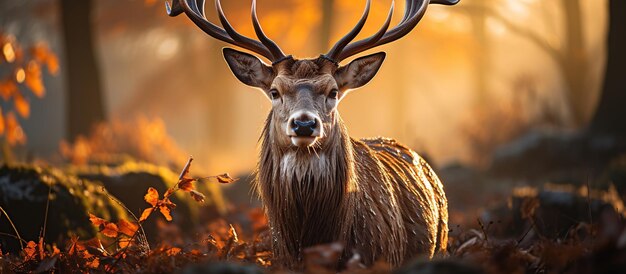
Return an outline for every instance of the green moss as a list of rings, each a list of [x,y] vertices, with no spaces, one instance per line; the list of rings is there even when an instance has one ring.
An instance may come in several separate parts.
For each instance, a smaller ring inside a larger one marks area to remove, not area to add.
[[[0,167],[0,204],[8,213],[24,240],[37,240],[44,223],[49,190],[50,198],[45,241],[49,243],[56,242],[60,244],[71,236],[77,236],[84,240],[96,236],[96,229],[89,221],[89,212],[105,219],[115,221],[121,218],[128,218],[127,214],[123,208],[108,197],[108,193],[104,188],[102,184],[67,174],[57,168],[25,165],[5,166]],[[0,243],[9,249],[15,248],[18,243],[13,239],[5,237],[0,237]],[[0,219],[0,232],[14,234],[7,221]]]

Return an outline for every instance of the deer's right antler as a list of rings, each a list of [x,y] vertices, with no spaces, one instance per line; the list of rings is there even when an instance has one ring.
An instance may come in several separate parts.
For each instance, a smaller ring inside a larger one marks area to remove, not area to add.
[[[240,34],[230,24],[223,11],[220,0],[215,0],[215,4],[220,22],[223,28],[220,27],[207,20],[204,11],[204,0],[173,0],[171,4],[166,0],[166,7],[168,15],[174,17],[184,13],[201,29],[209,35],[224,42],[244,48],[259,54],[265,57],[274,63],[290,58],[292,56],[286,56],[277,44],[268,37],[263,31],[258,20],[256,9],[256,0],[253,0],[251,13],[253,25],[257,36],[259,40],[255,40]]]

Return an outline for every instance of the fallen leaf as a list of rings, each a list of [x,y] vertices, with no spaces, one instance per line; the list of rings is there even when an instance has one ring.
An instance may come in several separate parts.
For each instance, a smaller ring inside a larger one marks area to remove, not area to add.
[[[26,256],[25,260],[26,259],[29,259],[33,257],[36,251],[37,244],[33,241],[29,241],[26,247],[24,247],[23,251],[25,252]]]
[[[44,247],[44,241],[43,237],[40,237],[39,239],[38,246],[39,256],[40,260],[43,260],[45,256]]]
[[[90,261],[87,261],[85,265],[90,268],[95,269],[99,267],[100,262],[98,258],[97,257]]]
[[[176,247],[173,247],[169,249],[166,252],[166,254],[169,256],[174,256],[180,253],[181,251],[181,249]]]

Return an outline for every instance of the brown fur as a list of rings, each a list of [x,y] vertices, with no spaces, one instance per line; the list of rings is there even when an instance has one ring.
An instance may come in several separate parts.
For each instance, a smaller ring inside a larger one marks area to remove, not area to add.
[[[349,90],[365,85],[375,74],[384,59],[384,53],[379,53],[359,58],[342,67],[323,58],[308,60],[287,59],[268,68],[253,56],[228,50],[224,54],[235,75],[246,84],[262,88],[272,102],[272,110],[267,119],[261,138],[261,151],[257,174],[256,187],[266,211],[273,239],[274,255],[279,262],[295,268],[301,260],[304,248],[319,244],[340,242],[345,245],[343,260],[357,252],[366,265],[383,259],[395,267],[415,255],[433,256],[436,251],[445,250],[447,242],[447,203],[442,184],[427,163],[413,151],[391,139],[383,138],[356,140],[350,138],[337,110],[337,105]],[[319,136],[313,142],[303,146],[292,144],[294,136],[289,131],[291,117],[305,112],[320,123]]]
[[[307,150],[286,150],[272,143],[272,113],[270,113],[261,138],[261,152],[257,178],[257,188],[266,210],[272,231],[275,256],[288,266],[295,266],[301,259],[303,247],[338,241],[346,245],[347,257],[353,251],[361,254],[364,264],[370,264],[377,260],[382,259],[397,267],[407,259],[422,254],[432,256],[436,251],[445,250],[447,242],[447,203],[442,184],[427,163],[413,151],[391,139],[379,138],[358,141],[350,138],[339,116],[327,139],[314,153]],[[283,161],[283,157],[289,157],[290,163]]]

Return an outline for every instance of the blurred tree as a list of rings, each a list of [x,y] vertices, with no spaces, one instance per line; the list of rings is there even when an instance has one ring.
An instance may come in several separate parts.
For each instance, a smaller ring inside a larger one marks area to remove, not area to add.
[[[326,52],[328,49],[331,37],[331,33],[333,25],[333,10],[334,0],[322,0],[322,11],[321,26],[319,42],[320,40],[319,49],[320,52]]]
[[[589,59],[590,57],[585,47],[581,7],[580,0],[561,0],[561,5],[564,15],[564,19],[563,26],[565,27],[562,45],[556,46],[549,42],[537,32],[526,26],[521,26],[511,21],[507,15],[503,15],[494,8],[488,9],[486,15],[496,19],[511,31],[526,38],[547,53],[555,61],[562,73],[565,86],[565,97],[569,111],[566,123],[575,127],[584,125],[588,121],[592,111],[592,106],[588,103],[591,99],[590,84],[589,78],[587,77],[590,73]]]
[[[624,75],[626,68],[626,1],[620,0],[611,0],[609,4],[608,54],[604,85],[597,109],[590,126],[591,131],[601,133],[607,133],[616,135],[622,137],[626,136],[626,122],[623,120],[626,115],[626,109],[624,105],[626,102],[626,79]]]
[[[67,96],[67,138],[73,140],[80,135],[87,135],[95,124],[106,119],[98,65],[94,51],[92,28],[92,0],[75,1],[71,0],[61,0],[60,4],[65,47]]]

